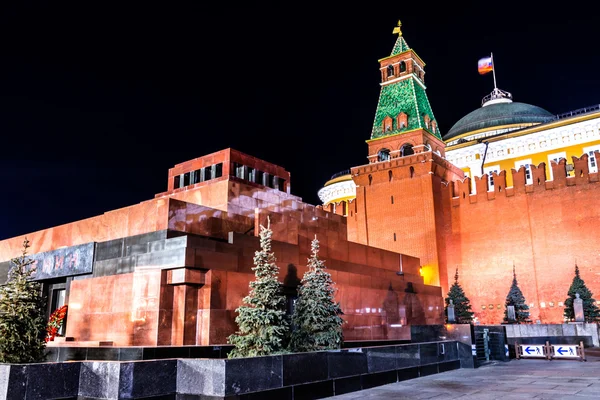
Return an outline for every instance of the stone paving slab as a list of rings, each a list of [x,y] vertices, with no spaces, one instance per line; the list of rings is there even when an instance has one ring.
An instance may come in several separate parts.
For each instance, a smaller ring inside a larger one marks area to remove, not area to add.
[[[359,399],[376,400],[432,399],[438,400],[455,399],[490,400],[498,399],[505,400],[539,399],[566,400],[581,400],[600,399],[600,356],[588,355],[586,361],[525,359],[491,363],[475,369],[461,369],[390,384],[356,392],[330,397],[331,400],[355,400]]]

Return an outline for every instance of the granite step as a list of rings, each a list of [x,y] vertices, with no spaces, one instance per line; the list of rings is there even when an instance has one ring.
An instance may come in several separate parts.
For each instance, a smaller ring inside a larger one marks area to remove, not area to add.
[[[54,341],[47,342],[46,346],[49,347],[112,347],[115,343],[112,341],[77,341],[72,338],[74,340],[62,340],[57,342],[56,337]]]

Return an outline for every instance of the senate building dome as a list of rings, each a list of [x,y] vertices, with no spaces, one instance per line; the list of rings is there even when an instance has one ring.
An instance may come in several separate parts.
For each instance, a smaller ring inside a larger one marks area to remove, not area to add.
[[[443,137],[447,145],[451,145],[471,140],[492,136],[514,130],[519,129],[553,120],[555,116],[549,112],[540,107],[529,104],[518,102],[513,102],[511,94],[496,88],[490,95],[485,97],[482,102],[482,107],[471,112],[454,124],[451,128]]]

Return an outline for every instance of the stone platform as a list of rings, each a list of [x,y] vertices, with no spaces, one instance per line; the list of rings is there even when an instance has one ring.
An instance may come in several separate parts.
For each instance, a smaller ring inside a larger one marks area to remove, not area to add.
[[[471,362],[470,347],[457,341],[439,341],[403,345],[370,347],[236,359],[178,358],[131,361],[78,361],[29,364],[0,364],[0,399],[50,400],[101,399],[141,399],[152,400],[183,399],[190,400],[313,399],[349,392],[460,368],[464,361]]]

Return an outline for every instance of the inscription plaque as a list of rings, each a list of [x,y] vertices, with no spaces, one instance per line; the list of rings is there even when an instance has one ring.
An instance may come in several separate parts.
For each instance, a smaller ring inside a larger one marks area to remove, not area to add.
[[[94,256],[95,242],[68,247],[46,252],[29,255],[27,257],[34,261],[30,267],[36,269],[32,277],[33,280],[40,280],[68,276],[80,275],[92,272]]]

